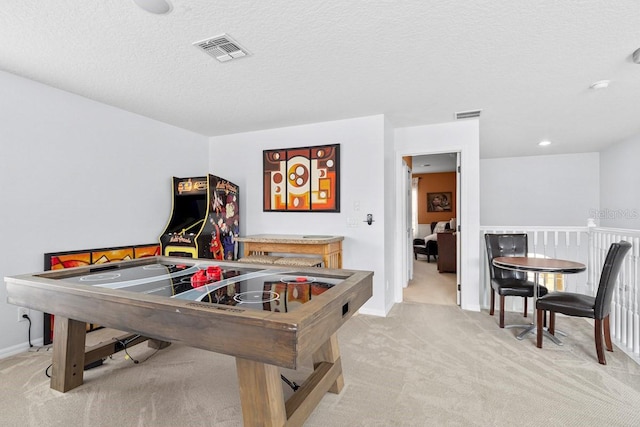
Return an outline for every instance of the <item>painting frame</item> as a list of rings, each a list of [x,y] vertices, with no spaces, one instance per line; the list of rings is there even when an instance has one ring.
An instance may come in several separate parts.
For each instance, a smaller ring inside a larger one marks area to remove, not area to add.
[[[336,213],[340,212],[340,143],[314,146],[263,150],[263,212],[325,212]]]
[[[427,200],[427,212],[431,213],[438,212],[452,212],[452,192],[428,192],[426,200]]]

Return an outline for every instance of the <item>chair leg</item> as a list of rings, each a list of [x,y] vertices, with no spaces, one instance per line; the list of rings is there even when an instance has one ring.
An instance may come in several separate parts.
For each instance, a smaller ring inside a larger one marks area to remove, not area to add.
[[[523,317],[527,317],[528,313],[528,299],[527,297],[523,297],[524,299],[524,312]]]
[[[555,313],[554,311],[550,311],[549,314],[549,324],[548,331],[551,335],[555,335]]]
[[[613,352],[613,348],[611,339],[610,330],[610,319],[608,314],[603,320],[604,335],[606,347],[608,351]]]
[[[491,292],[490,309],[490,313],[488,313],[492,316],[494,315],[495,307],[495,290],[492,289]]]
[[[599,363],[606,366],[606,361],[604,353],[603,344],[603,323],[602,319],[595,319],[594,335],[597,355]]]
[[[505,302],[505,297],[502,295],[500,295],[500,319],[499,324],[500,328],[504,328],[505,323],[504,322]]]
[[[537,334],[536,343],[538,348],[542,348],[543,334],[543,323],[544,311],[540,309],[537,309],[536,313],[537,317]]]

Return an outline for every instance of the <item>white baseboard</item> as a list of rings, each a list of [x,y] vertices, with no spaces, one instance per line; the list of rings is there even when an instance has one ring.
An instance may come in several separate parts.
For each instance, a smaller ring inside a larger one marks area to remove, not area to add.
[[[386,313],[383,311],[379,310],[375,310],[361,307],[358,312],[361,314],[370,315],[381,317],[386,317]]]
[[[19,344],[6,348],[0,349],[0,359],[5,358],[28,351],[30,347],[28,341],[23,343]],[[34,347],[39,347],[43,345],[43,339],[41,338],[31,342]]]
[[[469,311],[480,312],[481,310],[481,306],[478,304],[469,304],[462,307],[461,308],[461,309]],[[484,308],[488,309],[488,307],[486,307]]]

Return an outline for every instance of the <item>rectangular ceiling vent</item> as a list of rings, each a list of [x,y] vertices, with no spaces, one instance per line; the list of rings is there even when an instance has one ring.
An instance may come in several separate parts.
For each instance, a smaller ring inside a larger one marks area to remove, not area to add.
[[[482,110],[469,110],[471,111],[457,112],[455,114],[455,118],[456,120],[460,120],[472,118],[476,118],[480,117],[481,111]]]
[[[234,40],[226,34],[221,35],[217,36],[193,43],[193,45],[221,62],[225,62],[251,55],[246,49],[242,47]]]

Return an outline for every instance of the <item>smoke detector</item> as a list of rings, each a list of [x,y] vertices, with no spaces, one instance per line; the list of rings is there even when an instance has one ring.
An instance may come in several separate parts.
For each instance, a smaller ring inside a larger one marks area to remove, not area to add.
[[[217,36],[193,43],[194,46],[221,62],[225,62],[251,55],[247,50],[226,34],[222,34]]]
[[[458,120],[473,118],[477,118],[480,117],[481,111],[482,110],[469,110],[471,111],[457,112],[455,114],[455,119]]]

